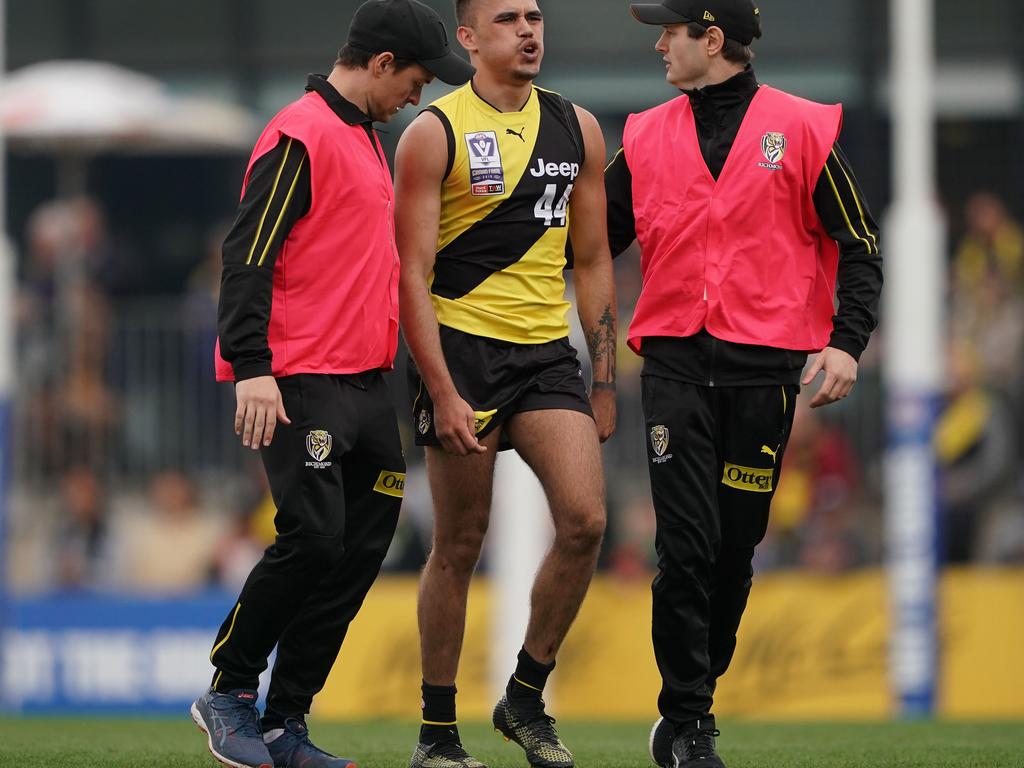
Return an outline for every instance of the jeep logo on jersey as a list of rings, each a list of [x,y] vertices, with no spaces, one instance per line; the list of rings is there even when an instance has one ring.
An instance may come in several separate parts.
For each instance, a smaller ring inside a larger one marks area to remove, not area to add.
[[[762,149],[764,156],[772,165],[781,163],[786,151],[787,143],[785,136],[779,132],[768,132],[762,138]]]
[[[578,176],[580,168],[579,163],[571,163],[567,162],[557,163],[550,162],[546,163],[543,158],[538,158],[537,166],[530,169],[531,175],[538,178],[545,176],[558,176],[567,177],[572,181]]]
[[[723,469],[722,484],[743,491],[762,493],[770,493],[773,489],[773,469],[754,468],[737,465],[726,462]]]

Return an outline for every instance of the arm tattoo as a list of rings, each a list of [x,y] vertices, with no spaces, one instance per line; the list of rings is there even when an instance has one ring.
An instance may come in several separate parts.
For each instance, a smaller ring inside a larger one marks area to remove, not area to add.
[[[616,365],[616,323],[610,303],[604,309],[596,328],[589,329],[585,334],[593,370],[593,389],[614,388]]]

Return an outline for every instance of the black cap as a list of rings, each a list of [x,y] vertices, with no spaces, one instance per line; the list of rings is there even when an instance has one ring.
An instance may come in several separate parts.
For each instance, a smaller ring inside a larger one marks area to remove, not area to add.
[[[469,63],[452,52],[444,23],[435,11],[417,0],[369,0],[358,8],[352,20],[348,35],[348,45],[356,49],[374,54],[391,51],[398,59],[413,60],[444,82],[453,85],[462,85],[471,79],[475,70]]]
[[[719,27],[727,38],[732,39],[744,45],[749,45],[754,39],[761,36],[760,18],[759,11],[752,0],[663,0],[660,4],[634,3],[629,6],[633,15],[641,23],[656,25],[667,25],[694,22],[706,28],[714,26]]]

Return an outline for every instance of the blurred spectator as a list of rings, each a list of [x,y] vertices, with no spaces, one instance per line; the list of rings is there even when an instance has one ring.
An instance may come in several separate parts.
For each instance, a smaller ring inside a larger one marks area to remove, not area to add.
[[[657,558],[654,543],[656,529],[654,508],[648,493],[638,493],[617,509],[618,514],[609,514],[609,542],[606,560],[608,568],[612,575],[625,581],[649,580],[657,566]]]
[[[1003,397],[981,382],[979,358],[973,347],[963,340],[957,340],[951,346],[949,360],[949,393],[935,431],[935,447],[941,470],[940,488],[944,519],[943,530],[945,561],[949,563],[966,563],[974,554],[977,535],[993,505],[1004,503],[1014,495],[1013,483],[1016,461],[1016,435],[1010,411]]]
[[[846,436],[838,426],[823,421],[818,412],[810,408],[806,399],[798,399],[791,437],[784,456],[782,479],[773,501],[769,533],[758,562],[765,567],[789,567],[797,565],[821,572],[834,573],[862,565],[868,556],[863,520],[859,517],[860,471],[856,457]]]
[[[108,512],[106,492],[95,470],[83,465],[70,468],[61,479],[59,517],[54,550],[56,554],[56,586],[69,589],[99,586],[106,581]]]
[[[216,545],[211,565],[210,579],[213,585],[234,592],[239,591],[244,584],[251,570],[261,558],[266,548],[274,542],[276,535],[275,523],[276,507],[271,494],[266,476],[258,462],[249,464],[245,474],[247,486],[253,489],[254,493],[242,493],[249,497],[244,501],[229,528]]]
[[[215,552],[225,528],[223,519],[202,514],[198,506],[195,489],[187,477],[175,470],[158,473],[151,481],[149,497],[149,514],[128,514],[120,520],[115,535],[117,557],[123,586],[129,590],[163,594],[185,592],[205,586],[213,565]]]
[[[18,319],[21,355],[20,385],[25,393],[23,409],[28,418],[23,430],[29,434],[27,457],[30,464],[43,472],[55,473],[72,464],[95,459],[109,441],[116,408],[105,377],[109,342],[109,302],[99,279],[106,260],[106,237],[102,214],[94,201],[83,198],[42,204],[28,221],[28,249],[18,306]]]
[[[1019,224],[1011,218],[1004,203],[990,193],[982,192],[972,196],[965,205],[967,231],[958,247],[953,260],[951,282],[953,335],[970,343],[978,352],[978,373],[983,383],[1017,394],[1021,380],[1024,345],[1024,232]]]

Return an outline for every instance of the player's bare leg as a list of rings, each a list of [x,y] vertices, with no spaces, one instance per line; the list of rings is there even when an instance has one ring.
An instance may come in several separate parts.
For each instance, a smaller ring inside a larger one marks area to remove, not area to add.
[[[538,476],[548,501],[555,530],[554,541],[537,574],[531,595],[531,614],[524,645],[534,660],[548,664],[552,662],[579,610],[595,569],[606,522],[604,478],[599,441],[593,419],[583,413],[567,410],[544,410],[521,413],[513,417],[507,427],[509,436],[515,448]]]
[[[427,448],[427,467],[434,507],[433,547],[421,576],[418,607],[423,677],[426,682],[435,685],[454,685],[463,641],[468,591],[489,523],[494,467],[500,430],[495,430],[481,442],[489,449],[484,453],[460,457],[449,454],[440,448]]]
[[[546,494],[555,528],[555,539],[538,572],[531,595],[531,614],[519,663],[504,696],[495,707],[493,721],[497,730],[523,747],[531,765],[546,768],[569,768],[575,764],[571,754],[559,740],[551,718],[545,713],[541,694],[558,650],[578,612],[595,569],[606,521],[604,484],[599,440],[593,419],[583,413],[566,410],[548,410],[519,413],[505,425],[512,443],[537,475]]]
[[[447,453],[441,448],[427,448],[427,468],[434,506],[434,523],[432,549],[421,577],[418,606],[423,682],[423,720],[418,746],[409,765],[448,766],[452,768],[474,768],[482,765],[463,750],[458,732],[455,704],[455,682],[464,636],[468,591],[489,523],[494,467],[500,433],[497,429],[481,441],[488,451],[461,457]]]

